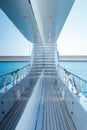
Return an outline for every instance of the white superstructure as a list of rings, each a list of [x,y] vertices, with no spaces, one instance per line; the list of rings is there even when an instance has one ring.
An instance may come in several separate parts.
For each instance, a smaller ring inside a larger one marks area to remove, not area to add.
[[[39,0],[0,0],[0,7],[6,14],[9,18],[15,25],[26,38],[33,43],[41,42],[46,44],[50,42],[52,43],[56,43],[56,41],[59,35],[67,17],[73,4],[74,0]]]

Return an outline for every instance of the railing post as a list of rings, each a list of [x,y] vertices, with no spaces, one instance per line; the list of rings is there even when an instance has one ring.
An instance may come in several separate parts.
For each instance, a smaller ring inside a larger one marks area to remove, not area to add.
[[[22,68],[22,73],[24,79],[24,68]]]
[[[23,73],[22,68],[20,71],[20,80],[22,80],[23,76],[22,77]]]
[[[64,69],[62,69],[63,73],[62,79],[63,77],[63,81],[65,84],[65,73]]]
[[[65,70],[65,86],[67,82],[67,74]]]
[[[72,74],[72,84],[71,89],[73,93],[74,85],[74,76]]]
[[[11,77],[12,81],[11,80],[12,83],[12,87],[14,84],[14,73],[15,72],[11,73]]]
[[[25,68],[25,75],[28,75],[28,65],[26,65]]]
[[[80,96],[81,96],[81,91],[82,85],[82,81],[83,80],[79,79],[79,85],[77,91],[77,95]]]
[[[66,70],[66,85],[69,85],[69,75]]]
[[[25,77],[27,74],[27,66],[25,66]]]
[[[23,68],[23,79],[25,75],[25,68]]]
[[[65,69],[65,82],[66,86],[68,82],[68,75]]]
[[[6,81],[6,74],[4,77],[4,89],[7,90]]]
[[[62,68],[62,79],[64,83],[64,70]]]
[[[66,84],[66,70],[64,68],[64,84]]]
[[[19,69],[19,73],[18,78],[19,76],[19,81],[21,81],[21,69]]]
[[[27,65],[27,74],[29,74],[29,65]]]
[[[19,79],[18,71],[20,70],[18,70],[15,72],[16,76],[16,85],[18,82],[18,77]]]
[[[24,67],[24,78],[26,75],[26,67]]]
[[[63,70],[61,68],[61,77],[63,81]]]

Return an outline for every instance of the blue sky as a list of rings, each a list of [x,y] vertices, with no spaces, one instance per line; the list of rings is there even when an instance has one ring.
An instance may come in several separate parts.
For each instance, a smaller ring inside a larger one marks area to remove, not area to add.
[[[87,0],[75,0],[75,2],[65,24],[57,41],[58,45],[59,54],[62,55],[87,55]],[[3,55],[29,55],[31,50],[31,44],[29,44],[30,42],[26,40],[22,34],[20,34],[20,33],[13,24],[1,10],[0,11],[0,56]]]
[[[75,0],[75,2],[69,15],[67,19],[60,35],[57,42],[58,44],[58,49],[60,54],[63,55],[87,55],[87,0]]]
[[[8,18],[2,11],[1,9],[0,12],[0,56],[7,55],[16,55],[14,56],[18,55],[22,55],[20,56],[25,55],[29,55],[31,50],[31,46],[32,44],[27,40],[25,38],[13,24]]]

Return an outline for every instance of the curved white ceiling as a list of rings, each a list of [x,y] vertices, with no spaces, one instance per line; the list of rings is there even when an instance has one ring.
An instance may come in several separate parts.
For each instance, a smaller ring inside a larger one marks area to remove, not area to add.
[[[74,0],[0,0],[0,7],[7,15],[15,25],[25,37],[29,40],[34,43],[39,42],[47,43],[50,42],[56,42],[57,39],[59,35],[67,17],[73,4]]]
[[[73,4],[74,0],[31,0],[32,6],[35,16],[38,26],[40,32],[42,36],[43,38],[44,36],[44,42],[56,42],[57,39],[63,26],[68,15]]]

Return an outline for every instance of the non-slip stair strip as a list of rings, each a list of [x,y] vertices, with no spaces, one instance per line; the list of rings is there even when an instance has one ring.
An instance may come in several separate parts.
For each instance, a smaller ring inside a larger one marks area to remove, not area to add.
[[[55,45],[50,44],[48,45],[43,46],[39,44],[35,45],[34,46],[34,51],[33,60],[33,64],[31,69],[31,73],[34,75],[38,75],[42,70],[43,68],[45,71],[44,70],[45,74],[46,75],[56,75],[56,71],[54,70],[56,70],[55,61]],[[39,66],[39,70],[37,69]]]

